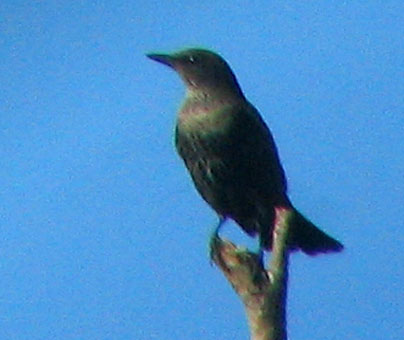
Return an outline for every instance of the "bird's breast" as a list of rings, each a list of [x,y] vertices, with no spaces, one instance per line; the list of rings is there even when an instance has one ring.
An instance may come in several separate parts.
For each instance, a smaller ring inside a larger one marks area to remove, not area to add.
[[[183,133],[196,134],[200,135],[201,137],[205,135],[225,133],[230,127],[234,119],[232,112],[232,105],[228,104],[212,103],[197,103],[189,104],[185,103],[179,111],[177,123],[178,127]]]

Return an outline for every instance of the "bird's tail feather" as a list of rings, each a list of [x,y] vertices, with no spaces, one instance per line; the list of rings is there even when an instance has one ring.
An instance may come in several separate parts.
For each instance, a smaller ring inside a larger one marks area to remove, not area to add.
[[[292,219],[290,242],[291,248],[298,248],[309,255],[315,255],[319,253],[338,252],[342,251],[343,245],[339,242],[318,228],[311,222],[295,209],[295,213]]]

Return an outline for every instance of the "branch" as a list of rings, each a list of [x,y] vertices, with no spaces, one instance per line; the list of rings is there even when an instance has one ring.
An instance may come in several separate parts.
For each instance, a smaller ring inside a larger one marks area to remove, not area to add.
[[[268,270],[264,268],[259,256],[226,240],[220,239],[217,235],[212,238],[210,246],[212,260],[218,266],[241,299],[245,307],[250,329],[252,340],[287,340],[286,325],[286,305],[288,270],[288,255],[287,238],[289,226],[288,221],[291,215],[290,211],[284,208],[278,208],[276,212],[276,220],[273,237],[272,254]]]

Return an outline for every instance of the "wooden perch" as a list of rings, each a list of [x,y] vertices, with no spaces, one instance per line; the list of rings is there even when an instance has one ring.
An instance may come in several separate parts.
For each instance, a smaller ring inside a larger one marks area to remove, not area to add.
[[[281,208],[276,210],[276,222],[274,230],[271,260],[268,269],[264,268],[259,256],[226,240],[222,240],[216,235],[211,242],[211,256],[213,261],[221,270],[236,292],[240,297],[245,307],[250,329],[252,340],[287,340],[286,325],[286,304],[288,269],[288,255],[287,238],[289,226],[288,220],[291,214],[287,209]]]

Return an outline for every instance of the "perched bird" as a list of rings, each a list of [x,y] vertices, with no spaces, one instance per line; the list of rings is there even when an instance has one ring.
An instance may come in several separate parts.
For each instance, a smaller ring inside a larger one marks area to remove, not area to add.
[[[186,86],[186,97],[178,113],[175,135],[176,147],[186,166],[198,191],[205,201],[216,211],[220,220],[219,225],[228,218],[232,219],[248,234],[252,236],[259,234],[260,250],[270,250],[272,245],[272,234],[275,222],[275,207],[290,209],[293,213],[290,223],[290,235],[288,241],[290,249],[295,250],[299,249],[310,255],[321,253],[342,251],[343,247],[341,243],[324,233],[295,209],[288,197],[286,180],[275,143],[270,131],[255,107],[247,101],[232,70],[222,57],[209,50],[192,48],[169,54],[147,54],[149,58],[172,68],[179,74]]]

